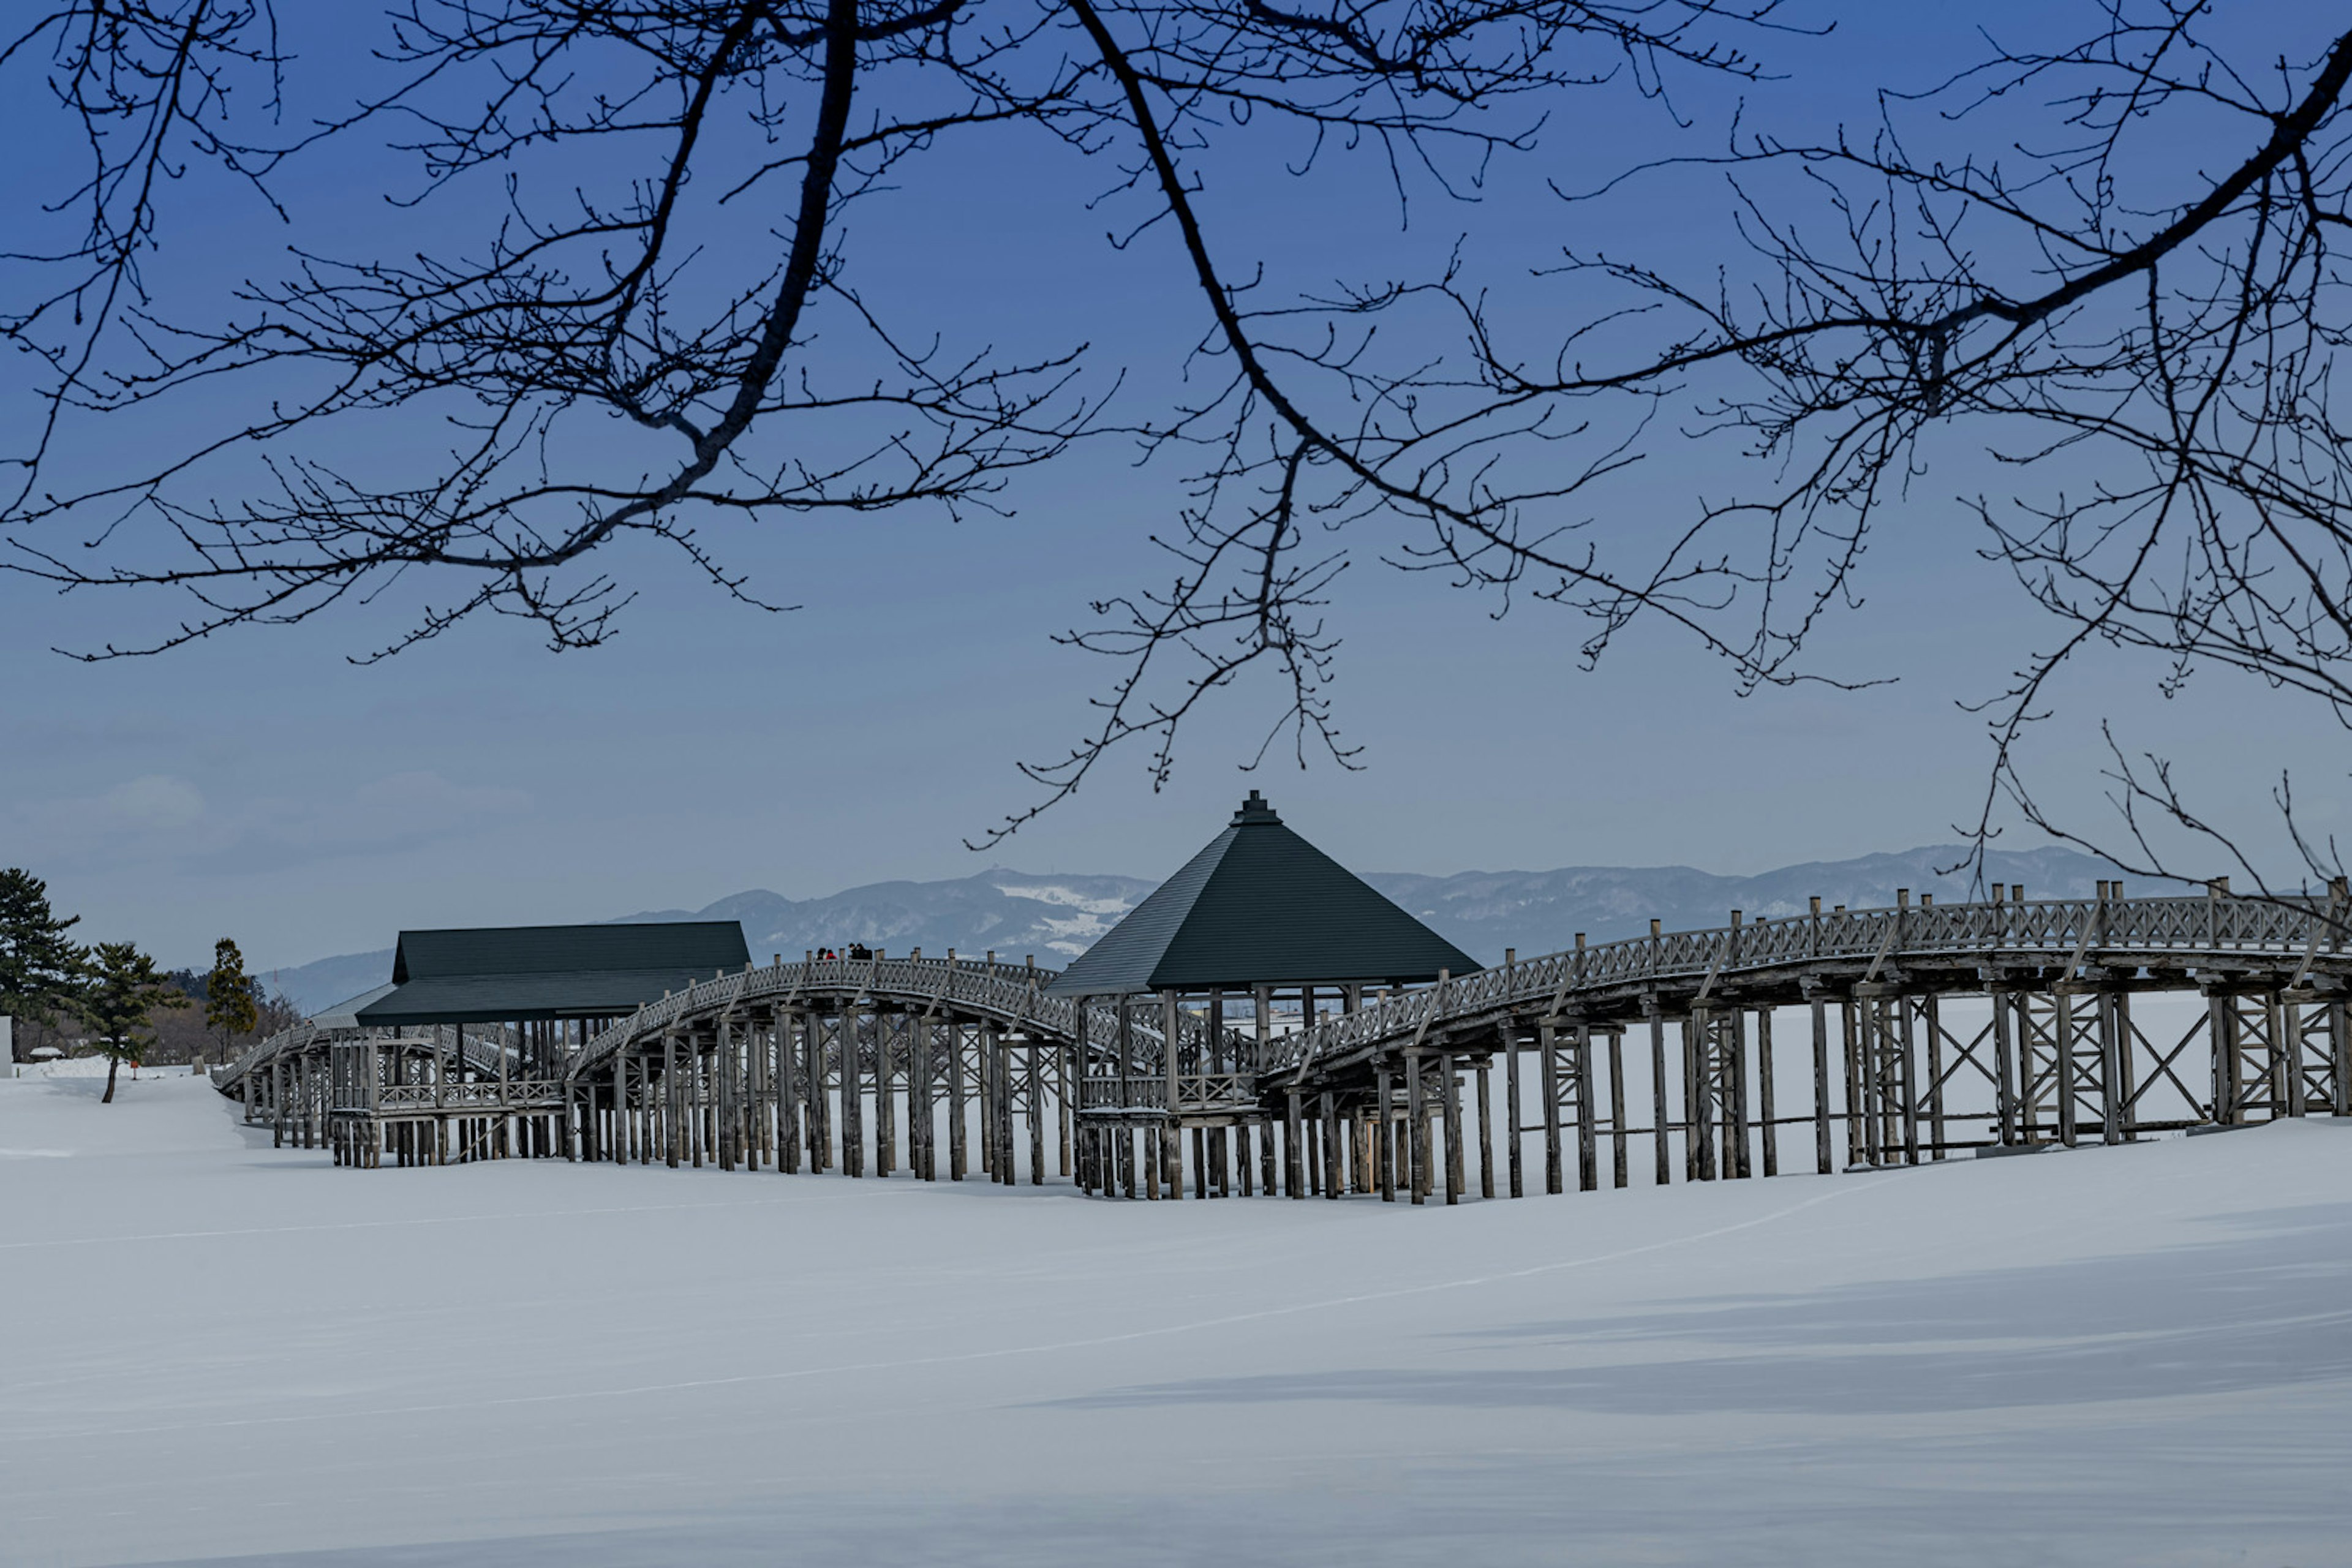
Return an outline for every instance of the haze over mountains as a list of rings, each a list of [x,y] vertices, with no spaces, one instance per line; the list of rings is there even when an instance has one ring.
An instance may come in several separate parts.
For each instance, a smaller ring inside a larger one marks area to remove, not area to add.
[[[1836,862],[1811,862],[1748,877],[1719,876],[1687,868],[1575,867],[1545,871],[1469,871],[1444,876],[1364,872],[1365,880],[1484,963],[1499,961],[1508,947],[1528,957],[1568,947],[1579,931],[1596,942],[1644,933],[1654,917],[1671,931],[1721,925],[1734,908],[1752,919],[1801,912],[1811,896],[1855,908],[1891,904],[1898,887],[1951,900],[1968,896],[1969,879],[1937,872],[1962,858],[1958,847],[1938,845]],[[761,889],[733,894],[698,910],[649,910],[611,918],[618,921],[737,919],[756,958],[863,942],[896,953],[917,946],[933,954],[996,952],[1000,960],[1059,967],[1092,944],[1158,883],[1123,876],[1042,875],[999,868],[958,879],[883,882],[798,901]],[[2058,847],[1990,854],[1988,879],[2024,886],[2028,898],[2089,896],[2096,880],[2118,874],[2105,862]],[[321,960],[269,975],[270,983],[309,1011],[383,984],[391,975],[391,948]]]

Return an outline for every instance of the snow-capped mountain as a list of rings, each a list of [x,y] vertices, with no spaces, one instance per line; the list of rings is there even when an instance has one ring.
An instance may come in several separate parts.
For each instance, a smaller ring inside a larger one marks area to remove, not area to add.
[[[1830,906],[1868,907],[1892,903],[1898,887],[1948,900],[1969,897],[1969,877],[1940,870],[1963,858],[1958,847],[1945,846],[1785,868],[1753,877],[1725,877],[1685,868],[1570,868],[1544,871],[1465,872],[1443,877],[1404,873],[1366,873],[1370,884],[1481,961],[1496,962],[1511,947],[1526,958],[1568,947],[1580,930],[1593,942],[1644,933],[1654,917],[1670,931],[1723,925],[1734,908],[1751,919],[1801,912],[1816,893]],[[811,949],[862,943],[898,953],[919,946],[930,954],[996,952],[1000,960],[1060,967],[1099,938],[1157,884],[1122,876],[1044,875],[998,868],[958,879],[877,883],[801,901],[759,889],[740,892],[698,910],[645,910],[619,921],[738,920],[754,956],[796,958]],[[2023,885],[2028,897],[2084,897],[2116,868],[2072,850],[1994,851],[1988,858],[1987,879]],[[390,948],[318,961],[267,977],[305,1009],[320,1007],[385,983],[393,959]]]

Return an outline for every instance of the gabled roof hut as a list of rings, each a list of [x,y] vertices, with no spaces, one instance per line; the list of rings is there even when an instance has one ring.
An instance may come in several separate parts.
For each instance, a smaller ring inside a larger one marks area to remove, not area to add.
[[[370,1026],[482,1022],[506,1023],[616,1016],[723,972],[740,972],[750,962],[745,935],[735,921],[412,931],[400,933],[390,990],[353,1009],[357,1023]]]
[[[1107,996],[1149,993],[1244,992],[1259,984],[1400,985],[1434,981],[1442,969],[1457,977],[1480,968],[1475,961],[1286,826],[1254,789],[1223,832],[1060,974],[1049,989],[1057,994]]]

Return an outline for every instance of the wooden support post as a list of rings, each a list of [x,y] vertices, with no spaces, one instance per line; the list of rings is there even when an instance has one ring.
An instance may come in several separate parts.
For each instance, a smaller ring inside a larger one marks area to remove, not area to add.
[[[2137,1072],[2136,1047],[2138,1037],[2130,1016],[2130,992],[2116,990],[2109,994],[2116,1036],[2116,1072],[2114,1114],[2121,1141],[2137,1141],[2138,1134],[2137,1101],[2140,1087]],[[2297,1086],[2296,1114],[2303,1114],[2303,1077],[2300,1066],[2291,1067]],[[2301,1033],[2294,1032],[2290,1035],[2298,1063],[2303,1048]],[[2295,1021],[2290,1018],[2291,1031]]]
[[[1374,1124],[1374,1159],[1378,1189],[1382,1202],[1393,1203],[1395,1198],[1394,1161],[1393,1084],[1391,1068],[1384,1058],[1376,1068],[1376,1113]]]
[[[1041,1064],[1041,1053],[1048,1047],[1035,1037],[1029,1037],[1027,1053],[1028,1122],[1030,1137],[1030,1174],[1032,1185],[1044,1185],[1045,1171],[1045,1119],[1044,1114],[1046,1091],[1046,1075]]]
[[[1645,1008],[1651,1041],[1653,1063],[1654,1136],[1654,1184],[1665,1185],[1671,1183],[1671,1149],[1667,1063],[1663,1014],[1653,998]]]
[[[735,1169],[738,1150],[734,1124],[735,1096],[731,1072],[733,1058],[731,1021],[723,1016],[716,1022],[712,1064],[713,1095],[717,1131],[714,1151],[715,1162],[723,1172]]]
[[[1711,1061],[1713,1016],[1704,1009],[1696,1009],[1679,1024],[1684,1074],[1685,1151],[1685,1180],[1706,1181],[1716,1180],[1716,1125],[1713,1112],[1714,1074]]]
[[[1330,1090],[1324,1090],[1319,1097],[1318,1137],[1319,1141],[1321,1195],[1335,1202],[1341,1194],[1341,1159],[1339,1114],[1336,1097]]]
[[[968,1134],[969,1109],[965,1071],[964,1023],[950,1013],[946,1021],[945,1038],[949,1091],[950,1180],[957,1182],[964,1181],[968,1169]]]
[[[1286,1091],[1284,1158],[1285,1193],[1292,1199],[1304,1199],[1306,1195],[1306,1163],[1303,1147],[1303,1117],[1300,1093],[1295,1088]]]
[[[1418,1049],[1409,1049],[1404,1055],[1408,1106],[1407,1120],[1408,1182],[1412,1205],[1424,1204],[1428,1189],[1428,1154],[1426,1134],[1426,1113],[1422,1057]]]
[[[1442,1107],[1445,1121],[1446,1204],[1450,1206],[1457,1204],[1465,1186],[1464,1132],[1456,1060],[1450,1052],[1441,1056],[1442,1089]]]
[[[1994,1077],[1996,1138],[2001,1147],[2013,1146],[2021,1141],[2018,1088],[2017,1045],[2012,1026],[2013,999],[1996,983],[1990,989],[1995,1068]]]
[[[1808,999],[1811,1014],[1814,1088],[1814,1125],[1817,1173],[1831,1175],[1834,1170],[1831,1117],[1826,1001],[1816,990]]]
[[[1489,1089],[1491,1057],[1480,1057],[1475,1063],[1476,1111],[1478,1125],[1479,1182],[1481,1200],[1495,1198],[1493,1126]]]
[[[663,1038],[663,1091],[664,1122],[662,1139],[665,1164],[674,1170],[680,1167],[683,1124],[683,1110],[679,1096],[677,1039],[674,1034],[665,1032]]]
[[[1886,1003],[1899,1020],[1899,1029],[1890,1043],[1896,1053],[1895,1080],[1901,1109],[1901,1127],[1905,1163],[1915,1166],[1920,1163],[1922,1097],[1917,1080],[1918,1045],[1916,1026],[1918,1005],[1912,998],[1896,996]]]
[[[1610,1089],[1610,1120],[1612,1156],[1612,1186],[1618,1190],[1629,1185],[1629,1139],[1626,1118],[1626,1097],[1622,1050],[1623,1032],[1622,1028],[1612,1028],[1608,1033],[1608,1050]]]
[[[1076,1047],[1056,1047],[1054,1056],[1059,1080],[1057,1100],[1058,1173],[1066,1178],[1074,1175],[1074,1151],[1076,1073],[1074,1068]]]
[[[2062,983],[2055,994],[2056,1032],[2058,1138],[2067,1148],[2075,1146],[2078,1136],[2076,1090],[2077,1065],[2074,1058],[2077,1031],[2074,1017],[2074,996]]]
[[[1773,1051],[1772,1008],[1766,1006],[1757,1009],[1757,1075],[1763,1173],[1767,1178],[1779,1174]]]
[[[1846,1162],[1851,1167],[1871,1163],[1864,1139],[1870,1128],[1870,1090],[1863,1088],[1863,1030],[1858,1014],[1871,1003],[1848,994],[1837,1002],[1837,1019],[1846,1040]]]
[[[894,1089],[898,1053],[893,1049],[896,1032],[892,1026],[894,1015],[884,1013],[877,1003],[874,1013],[875,1084],[874,1170],[877,1178],[887,1178],[897,1168],[898,1139],[897,1098]]]
[[[1580,1022],[1572,1029],[1570,1069],[1576,1107],[1580,1191],[1591,1192],[1598,1187],[1597,1147],[1591,1064],[1591,1029]]]
[[[841,1066],[843,1123],[841,1138],[845,1174],[856,1179],[866,1175],[866,1062],[861,1039],[859,1000],[852,998],[845,1000],[838,1016],[837,1047]]]
[[[1926,1109],[1928,1120],[1927,1141],[1932,1163],[1947,1159],[1943,1052],[1944,1032],[1941,1025],[1939,998],[1931,993],[1918,1005],[1926,1027]]]
[[[2329,1058],[2332,1065],[2332,1085],[2331,1113],[2339,1117],[2352,1117],[2352,1029],[2346,1001],[2341,993],[2330,993],[2326,1000]],[[2340,915],[2344,906],[2339,899],[2336,908]]]
[[[1542,1097],[1545,1147],[1545,1189],[1548,1194],[1559,1195],[1564,1190],[1562,1132],[1559,1115],[1560,1101],[1556,1026],[1549,1019],[1538,1021],[1539,1086]]]
[[[2100,992],[2098,998],[2098,1133],[2101,1142],[2124,1142],[2124,1111],[2131,1103],[2131,1019],[2124,1009],[2124,992]],[[2286,1115],[2298,1118],[2303,1112],[2303,1044],[2293,1012],[2286,1016]],[[1943,1120],[1943,1096],[1938,1096],[1935,1119]]]
[[[1507,1123],[1507,1173],[1509,1195],[1514,1198],[1523,1198],[1521,1074],[1520,1051],[1517,1022],[1507,1019],[1502,1026],[1506,1065],[1506,1113]]]
[[[1163,1158],[1172,1168],[1165,1172],[1170,1199],[1182,1198],[1181,1142],[1175,1130],[1181,1101],[1180,1082],[1181,1016],[1179,994],[1172,990],[1160,992],[1160,1024],[1163,1052],[1165,1110],[1168,1120],[1163,1136]]]

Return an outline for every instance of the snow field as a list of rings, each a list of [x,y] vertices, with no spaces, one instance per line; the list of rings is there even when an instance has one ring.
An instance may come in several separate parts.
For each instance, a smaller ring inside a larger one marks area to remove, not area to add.
[[[0,1563],[50,1565],[263,1558],[317,1564],[1181,1563],[2352,1563],[2352,1126],[2328,1121],[1897,1173],[1651,1189],[1638,1143],[1631,1190],[1421,1209],[1368,1200],[1125,1204],[1069,1190],[523,1163],[361,1173],[269,1143],[200,1080],[128,1080],[107,1108],[93,1079],[0,1081]],[[1811,1163],[1803,1135],[1784,1142],[1785,1169]]]

